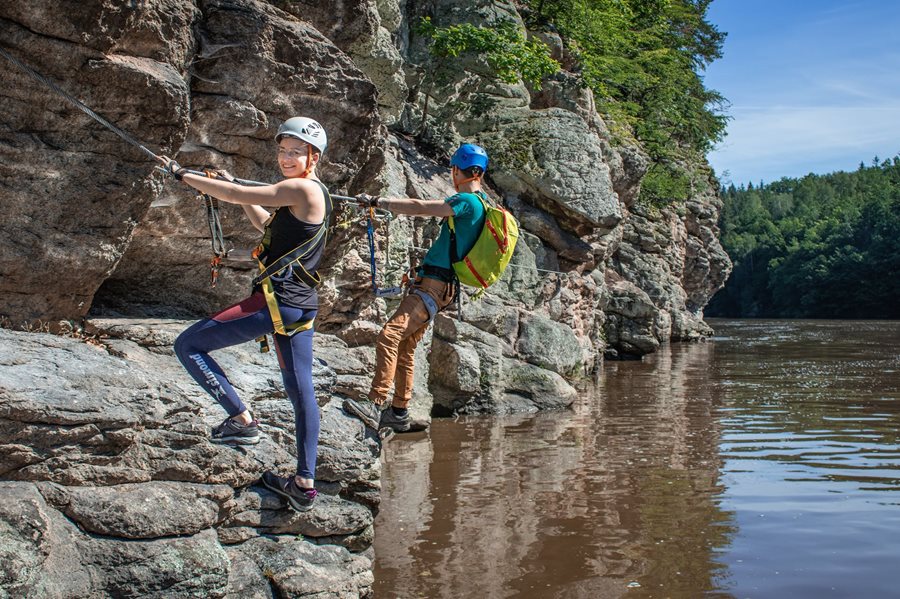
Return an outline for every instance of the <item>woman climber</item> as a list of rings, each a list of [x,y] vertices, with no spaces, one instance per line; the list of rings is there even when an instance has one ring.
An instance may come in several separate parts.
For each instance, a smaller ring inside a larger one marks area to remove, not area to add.
[[[284,122],[277,131],[277,162],[285,179],[273,185],[254,187],[238,185],[229,174],[219,170],[215,179],[192,173],[167,156],[159,157],[165,169],[177,179],[203,193],[223,201],[240,205],[253,226],[263,233],[262,241],[253,254],[260,266],[250,297],[192,325],[176,339],[175,351],[181,363],[200,386],[223,406],[229,417],[212,429],[211,440],[217,443],[248,445],[259,443],[259,424],[239,397],[219,365],[209,356],[210,352],[272,334],[287,395],[293,404],[296,427],[297,467],[295,476],[282,477],[271,471],[264,473],[261,480],[266,487],[286,499],[291,507],[301,512],[311,509],[318,493],[314,486],[320,419],[312,378],[313,323],[319,305],[315,286],[320,281],[316,270],[323,255],[332,203],[328,190],[317,178],[316,167],[327,147],[326,131],[315,120],[295,116]],[[276,208],[272,215],[263,206]]]

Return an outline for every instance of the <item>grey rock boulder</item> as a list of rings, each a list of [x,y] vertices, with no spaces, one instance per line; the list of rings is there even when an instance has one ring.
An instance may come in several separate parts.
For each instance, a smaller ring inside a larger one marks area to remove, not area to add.
[[[510,413],[520,411],[532,412],[541,409],[557,409],[570,405],[577,395],[576,390],[561,376],[555,372],[524,361],[519,353],[499,338],[470,324],[441,315],[436,320],[431,361],[431,383],[436,405],[445,413]],[[535,346],[533,339],[525,342],[526,348]],[[564,325],[558,330],[551,325],[546,325],[560,335]]]
[[[608,283],[610,298],[606,306],[606,320],[604,326],[605,336],[609,346],[618,352],[618,356],[636,358],[655,351],[661,345],[654,332],[654,324],[657,310],[647,293],[630,282],[612,277],[614,280]]]
[[[228,577],[228,557],[211,528],[190,536],[135,542],[124,542],[99,536],[87,537],[60,513],[49,507],[33,484],[22,482],[0,482],[0,531],[2,538],[3,565],[0,571],[0,590],[8,597],[59,597],[92,596],[151,597],[181,596],[188,597],[225,597]]]
[[[580,342],[571,328],[539,314],[533,314],[522,320],[519,337],[516,346],[518,356],[525,361],[557,373],[565,377],[576,377],[584,363]]]
[[[366,557],[354,554],[341,547],[315,545],[305,540],[279,535],[280,536],[254,538],[231,550],[232,556],[238,552],[255,564],[257,569],[269,582],[278,597],[308,597],[312,596],[330,599],[347,599],[368,596],[374,581],[371,570],[371,562]]]
[[[0,224],[0,313],[15,324],[78,318],[87,314],[95,293],[127,250],[135,226],[142,220],[160,188],[153,175],[153,163],[147,156],[2,57],[5,97],[0,110],[0,177],[17,183],[0,191],[0,210],[5,215]],[[187,49],[194,44],[190,26],[197,12],[192,2],[174,1],[162,12],[145,3],[124,11],[110,3],[95,1],[80,3],[77,12],[56,4],[37,11],[30,5],[9,2],[0,6],[0,32],[7,52],[126,131],[130,137],[156,149],[177,147],[186,136],[190,98],[186,76]]]
[[[480,138],[495,158],[492,175],[497,184],[507,192],[527,198],[535,205],[548,212],[568,219],[576,225],[593,229],[610,230],[622,220],[623,214],[599,140],[587,127],[584,121],[574,113],[557,108],[538,111],[511,110],[499,115],[494,129],[481,133]]]
[[[165,481],[151,481],[145,483],[92,487],[64,487],[47,483],[39,483],[39,488],[48,502],[59,509],[83,530],[101,535],[114,536],[131,539],[144,539],[195,534],[219,524],[228,510],[234,491],[227,485],[205,485]]]
[[[260,570],[225,550],[273,534],[302,535],[315,563],[334,563],[316,577],[320,590],[354,589],[364,595],[371,584],[371,562],[355,555],[368,550],[373,540],[372,514],[379,502],[380,443],[367,435],[361,423],[342,412],[337,402],[323,401],[317,485],[322,493],[313,510],[299,515],[285,506],[283,499],[256,485],[261,473],[270,468],[284,474],[294,472],[294,414],[282,388],[269,376],[278,371],[275,363],[258,362],[253,344],[215,352],[263,424],[259,445],[236,448],[209,443],[209,427],[222,419],[222,411],[186,377],[168,345],[184,322],[98,319],[90,327],[101,339],[91,343],[75,338],[0,330],[0,477],[17,482],[0,482],[0,550],[9,565],[0,571],[0,592],[15,596],[169,596],[224,597],[230,588],[244,588],[231,568],[240,568],[242,580],[259,580]],[[322,365],[314,372],[318,393],[329,399],[335,373]],[[294,556],[289,568],[317,569]],[[308,588],[286,573],[285,584]]]

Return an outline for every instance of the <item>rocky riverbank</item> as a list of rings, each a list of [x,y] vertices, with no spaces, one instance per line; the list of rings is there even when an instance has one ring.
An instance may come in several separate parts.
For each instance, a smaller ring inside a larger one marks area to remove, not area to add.
[[[175,321],[89,320],[92,342],[42,333],[18,333],[0,330],[0,533],[0,597],[75,597],[98,596],[141,597],[357,597],[370,593],[374,513],[379,503],[380,443],[358,420],[346,416],[331,396],[343,377],[325,362],[346,362],[347,347],[333,338],[319,336],[316,351],[320,359],[313,374],[323,413],[317,487],[322,493],[313,511],[298,514],[257,483],[262,471],[294,472],[293,411],[283,392],[274,355],[256,353],[250,344],[223,351],[218,355],[236,387],[262,422],[264,437],[258,445],[234,449],[209,442],[209,429],[225,416],[219,406],[196,388],[173,355],[170,344],[186,323]]]

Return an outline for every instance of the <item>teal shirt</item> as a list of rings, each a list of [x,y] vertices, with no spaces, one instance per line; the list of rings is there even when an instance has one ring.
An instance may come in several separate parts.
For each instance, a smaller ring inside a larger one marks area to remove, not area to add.
[[[472,193],[459,193],[444,200],[453,209],[458,258],[465,256],[475,244],[484,226],[485,216],[485,209],[479,197]],[[438,238],[426,254],[422,264],[453,270],[450,259],[450,232],[446,219],[442,224]]]

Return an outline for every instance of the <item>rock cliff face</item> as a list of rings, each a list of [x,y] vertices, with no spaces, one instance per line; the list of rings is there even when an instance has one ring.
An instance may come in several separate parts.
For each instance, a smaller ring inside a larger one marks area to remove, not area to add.
[[[0,590],[12,595],[164,595],[167,591],[196,596],[359,596],[370,592],[371,511],[377,504],[377,449],[356,421],[343,417],[332,395],[358,396],[368,388],[373,339],[395,303],[371,296],[364,224],[352,209],[340,209],[329,243],[316,352],[328,362],[316,374],[324,405],[319,477],[329,494],[314,516],[295,516],[253,482],[266,467],[290,468],[291,407],[280,399],[276,368],[246,348],[228,354],[239,385],[270,427],[269,444],[241,453],[208,444],[204,435],[219,414],[181,372],[168,348],[181,324],[146,318],[191,318],[244,298],[253,265],[240,259],[258,238],[237,207],[223,206],[222,219],[231,254],[214,289],[209,288],[209,243],[204,208],[185,187],[155,172],[148,158],[9,62],[0,57],[0,207],[0,314],[7,326],[93,317],[90,329],[106,336],[102,348],[47,335],[1,333],[0,426],[3,436],[0,482],[3,562]],[[556,409],[572,403],[576,383],[605,356],[641,356],[670,340],[693,340],[708,333],[701,311],[731,269],[717,238],[718,201],[713,181],[688,201],[657,211],[636,201],[649,162],[640,147],[618,143],[574,74],[563,71],[547,79],[540,90],[497,82],[481,57],[468,57],[440,78],[415,25],[427,14],[438,27],[464,22],[489,26],[505,19],[525,27],[512,2],[349,0],[338,3],[238,0],[87,1],[76,3],[0,3],[1,46],[158,153],[173,155],[184,165],[222,167],[243,178],[274,182],[277,175],[272,137],[283,119],[303,114],[321,121],[331,141],[319,173],[333,191],[441,199],[451,194],[446,157],[461,140],[481,143],[491,154],[487,191],[518,217],[523,233],[508,272],[480,302],[464,302],[462,319],[440,314],[418,354],[414,415]],[[393,285],[436,236],[438,223],[430,219],[397,218],[378,222],[378,262],[382,285]],[[562,58],[560,38],[535,32]],[[107,319],[125,314],[142,320]]]
[[[507,288],[494,294],[514,318],[536,312],[572,330],[584,355],[578,360],[588,369],[605,350],[638,356],[671,339],[690,339],[706,333],[701,308],[727,275],[729,264],[716,239],[717,203],[709,191],[674,209],[650,215],[634,203],[647,162],[638,147],[615,145],[588,92],[567,71],[552,76],[540,91],[496,82],[484,61],[471,57],[440,78],[429,77],[436,67],[414,25],[427,14],[438,27],[466,21],[486,25],[509,19],[525,28],[512,3],[482,1],[462,5],[447,0],[405,5],[396,0],[355,0],[326,11],[307,2],[196,1],[170,0],[127,5],[97,0],[73,12],[52,4],[0,8],[0,23],[11,52],[156,150],[175,154],[183,164],[221,166],[250,179],[276,180],[271,138],[281,120],[298,113],[313,115],[325,125],[332,141],[321,172],[332,189],[440,197],[449,194],[443,162],[424,157],[422,147],[445,153],[463,139],[479,141],[491,153],[490,188],[517,214],[527,235]],[[5,249],[1,264],[5,314],[12,322],[79,318],[93,306],[133,310],[136,305],[155,307],[158,312],[197,314],[225,305],[244,294],[249,264],[233,260],[215,291],[208,287],[206,223],[202,206],[179,185],[154,175],[145,157],[10,64],[4,64],[7,126],[3,131],[4,179],[17,182],[3,190]],[[331,247],[333,317],[323,322],[355,344],[369,342],[387,308],[366,296],[366,254],[358,226],[351,226]],[[433,222],[390,222],[392,264],[408,264],[433,233]],[[224,207],[223,224],[234,257],[253,245],[256,235],[233,206]],[[561,59],[564,49],[560,39],[541,34]]]

